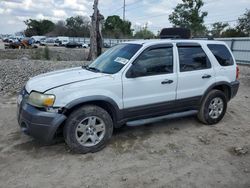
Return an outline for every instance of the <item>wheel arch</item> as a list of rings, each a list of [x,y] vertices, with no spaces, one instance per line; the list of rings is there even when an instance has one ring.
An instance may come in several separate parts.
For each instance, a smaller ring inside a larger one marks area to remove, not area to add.
[[[216,89],[222,91],[224,93],[225,93],[227,100],[228,102],[231,98],[232,94],[231,87],[230,83],[222,81],[223,82],[218,82],[211,85],[205,92],[201,100],[201,103],[206,96],[211,90]]]
[[[117,123],[121,118],[121,111],[118,106],[114,100],[108,97],[104,96],[91,96],[89,97],[84,97],[74,100],[68,104],[63,108],[63,114],[67,116],[73,111],[81,106],[90,104],[98,106],[102,108],[107,111],[110,115],[113,121],[115,127],[119,126],[117,124]]]

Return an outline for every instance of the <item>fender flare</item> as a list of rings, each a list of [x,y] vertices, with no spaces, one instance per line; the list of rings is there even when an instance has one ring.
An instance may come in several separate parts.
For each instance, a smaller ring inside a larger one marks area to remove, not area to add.
[[[73,108],[78,105],[86,103],[97,102],[104,102],[112,107],[112,117],[113,115],[116,121],[115,123],[121,119],[122,119],[122,114],[120,109],[115,101],[109,97],[100,95],[94,95],[92,96],[82,97],[74,100],[67,104],[64,108],[67,111]]]
[[[204,93],[201,99],[200,104],[206,96],[214,87],[222,85],[227,85],[225,86],[229,87],[230,90],[228,91],[230,92],[229,95],[229,101],[231,98],[232,93],[231,95],[232,90],[231,92],[232,88],[231,83],[225,81],[221,81],[219,82],[213,83],[213,84],[208,87],[208,88]]]

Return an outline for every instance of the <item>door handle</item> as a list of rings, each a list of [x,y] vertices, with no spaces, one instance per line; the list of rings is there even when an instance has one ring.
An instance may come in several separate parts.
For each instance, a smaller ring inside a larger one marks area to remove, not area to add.
[[[212,77],[213,76],[209,75],[206,74],[202,76],[202,79],[207,79]]]
[[[172,84],[173,82],[173,80],[165,80],[160,83],[162,84],[164,85],[165,84]]]

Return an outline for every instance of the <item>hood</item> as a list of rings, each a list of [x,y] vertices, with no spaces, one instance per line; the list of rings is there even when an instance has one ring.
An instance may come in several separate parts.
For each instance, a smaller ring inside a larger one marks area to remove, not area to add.
[[[91,72],[86,70],[81,67],[77,67],[77,68],[66,69],[47,73],[36,76],[30,79],[25,86],[28,93],[32,91],[44,92],[53,88],[62,86],[77,82],[100,78],[101,77],[106,76],[106,74],[100,73]]]

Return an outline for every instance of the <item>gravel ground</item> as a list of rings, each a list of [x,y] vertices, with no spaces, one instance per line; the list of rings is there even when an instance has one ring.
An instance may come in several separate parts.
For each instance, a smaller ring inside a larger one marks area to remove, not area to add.
[[[250,68],[241,66],[241,85],[238,95],[229,104],[227,112],[223,120],[215,126],[206,126],[198,122],[194,116],[171,119],[165,119],[132,127],[125,126],[115,132],[110,142],[106,148],[98,153],[83,155],[78,155],[71,153],[63,142],[50,146],[44,146],[37,143],[29,137],[21,133],[16,121],[16,106],[14,97],[10,97],[28,77],[49,70],[78,65],[82,62],[69,63],[61,62],[34,62],[20,63],[20,61],[0,61],[1,73],[1,81],[6,78],[2,76],[3,70],[5,74],[12,75],[8,80],[12,87],[5,86],[0,101],[0,187],[16,188],[25,187],[29,188],[52,187],[68,188],[89,187],[93,188],[106,187],[116,188],[121,187],[127,188],[140,187],[201,187],[250,188],[250,182]],[[24,78],[24,69],[29,71]]]
[[[28,79],[39,74],[44,73],[55,70],[66,68],[74,67],[83,65],[83,64],[87,62],[79,61],[50,61],[32,60],[23,59],[19,60],[0,60],[0,96],[11,96],[16,95],[16,93],[20,91],[20,90]]]

